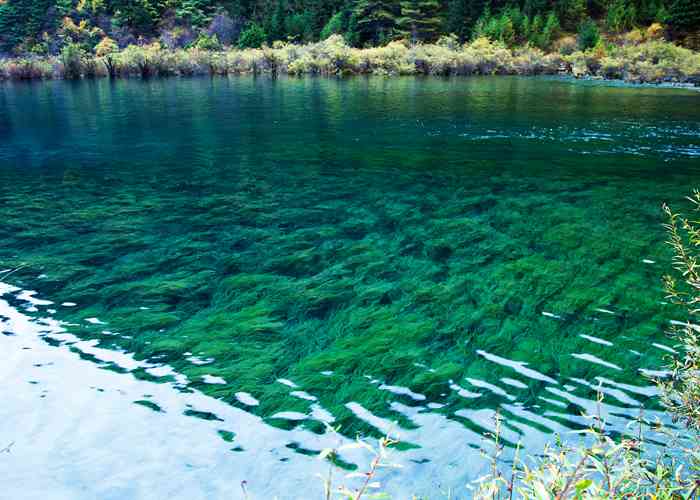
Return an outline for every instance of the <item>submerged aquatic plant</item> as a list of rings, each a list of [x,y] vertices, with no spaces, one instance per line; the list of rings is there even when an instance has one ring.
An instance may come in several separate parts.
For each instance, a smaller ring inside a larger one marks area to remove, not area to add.
[[[669,220],[665,225],[669,238],[668,242],[674,251],[673,264],[677,277],[668,274],[664,279],[668,298],[683,309],[690,317],[687,321],[675,323],[672,333],[683,351],[683,355],[671,357],[671,375],[658,381],[664,405],[675,421],[681,421],[685,426],[680,429],[671,427],[658,420],[648,422],[641,409],[637,419],[631,421],[621,436],[611,433],[601,411],[604,394],[598,391],[596,415],[583,415],[590,423],[588,428],[570,433],[581,437],[580,444],[568,436],[566,442],[557,434],[553,443],[548,443],[541,454],[521,458],[519,442],[511,459],[504,460],[501,429],[502,418],[498,412],[494,416],[495,430],[486,434],[488,450],[484,454],[490,465],[489,473],[467,485],[471,498],[478,500],[511,500],[515,498],[539,500],[619,499],[690,500],[700,498],[700,402],[700,353],[698,335],[700,328],[694,321],[700,313],[700,265],[696,249],[700,244],[700,227],[697,220],[681,216],[664,204],[663,210]],[[368,472],[361,473],[366,483],[375,477],[377,470],[376,464],[391,463],[381,440],[378,450],[358,439],[356,446],[366,447],[375,455]],[[337,491],[352,500],[360,498],[362,490],[341,489]],[[700,190],[687,199],[700,211]],[[330,472],[326,484],[326,499],[331,499],[331,477]],[[335,450],[324,450],[320,457],[331,455]],[[390,498],[384,494],[378,494],[377,498]],[[375,486],[379,490],[382,484],[376,481]]]
[[[494,438],[496,451],[492,456],[494,466],[492,472],[480,481],[475,497],[481,499],[514,498],[551,499],[605,498],[610,499],[635,498],[666,499],[682,498],[693,499],[700,497],[700,416],[700,349],[696,319],[700,313],[700,266],[696,249],[700,246],[700,227],[697,220],[679,215],[664,204],[663,210],[669,220],[665,225],[669,238],[668,243],[674,249],[673,266],[677,276],[667,275],[664,279],[668,299],[681,307],[689,319],[675,322],[672,333],[683,354],[671,356],[671,376],[657,380],[664,405],[676,422],[681,421],[685,428],[674,429],[659,422],[647,422],[640,411],[636,431],[615,438],[608,433],[600,412],[595,416],[586,416],[594,422],[583,434],[592,438],[578,446],[564,445],[558,438],[555,445],[548,445],[541,456],[521,462],[516,454],[511,466],[512,474],[507,479],[496,465],[500,454],[498,436]],[[700,211],[700,190],[687,199]],[[644,429],[661,438],[649,439]],[[604,397],[599,392],[598,405]]]

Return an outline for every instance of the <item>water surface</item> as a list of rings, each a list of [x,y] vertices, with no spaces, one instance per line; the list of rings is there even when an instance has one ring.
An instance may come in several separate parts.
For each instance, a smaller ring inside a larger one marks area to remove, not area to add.
[[[688,90],[580,85],[565,80],[499,77],[462,79],[210,79],[24,84],[0,86],[0,281],[4,282],[0,320],[8,359],[0,418],[12,424],[0,434],[18,456],[8,472],[19,489],[30,483],[31,471],[51,463],[51,473],[31,491],[60,486],[68,498],[153,497],[236,498],[243,479],[255,495],[297,498],[321,494],[321,484],[312,476],[323,464],[310,456],[337,440],[396,431],[405,442],[396,453],[406,472],[386,477],[392,492],[432,493],[450,487],[468,497],[463,486],[484,470],[479,450],[498,410],[504,417],[506,443],[522,441],[534,452],[553,434],[585,426],[580,412],[593,409],[597,385],[602,384],[610,426],[619,430],[643,408],[658,409],[646,374],[659,370],[674,344],[664,333],[677,312],[664,303],[659,277],[669,268],[659,205],[666,200],[682,207],[682,199],[700,180],[700,94]],[[348,453],[340,466],[362,467],[362,457]],[[84,392],[84,405],[56,403]],[[324,421],[340,427],[340,436],[328,435]],[[48,446],[40,429],[62,440]]]

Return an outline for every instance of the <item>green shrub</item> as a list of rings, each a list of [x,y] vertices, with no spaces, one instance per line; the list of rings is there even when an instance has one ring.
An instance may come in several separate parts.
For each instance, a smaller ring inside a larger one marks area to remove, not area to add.
[[[221,50],[221,45],[216,34],[208,35],[202,32],[197,39],[194,44],[195,48],[206,51],[214,51]]]
[[[62,50],[60,56],[63,67],[63,74],[66,79],[80,79],[83,73],[83,62],[86,56],[85,52],[80,45],[71,42],[65,45]]]
[[[259,48],[267,41],[267,35],[264,29],[259,25],[255,23],[250,23],[246,29],[241,32],[238,41],[238,46],[242,48]]]
[[[671,376],[661,382],[663,402],[670,411],[688,427],[694,430],[700,430],[700,324],[700,258],[697,248],[700,248],[700,220],[684,217],[672,211],[668,206],[664,205],[664,211],[669,219],[665,226],[669,237],[668,242],[674,251],[673,265],[674,273],[666,276],[664,280],[667,299],[684,310],[683,324],[673,327],[673,334],[683,348],[683,354],[675,357],[673,361]],[[696,213],[700,208],[700,191],[696,190],[692,197],[687,198],[693,203]]]
[[[588,19],[580,24],[578,29],[577,40],[578,47],[582,50],[585,50],[593,48],[600,42],[600,32],[598,26],[592,19]]]

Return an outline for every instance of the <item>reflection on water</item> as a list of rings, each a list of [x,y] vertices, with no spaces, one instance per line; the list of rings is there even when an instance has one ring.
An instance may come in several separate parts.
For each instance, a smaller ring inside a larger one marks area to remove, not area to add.
[[[281,430],[265,424],[261,419],[196,391],[178,391],[178,384],[187,383],[167,366],[139,363],[127,354],[101,349],[68,333],[66,326],[42,313],[53,302],[34,299],[35,295],[0,282],[0,326],[4,335],[4,362],[0,367],[0,376],[10,390],[4,391],[0,417],[4,424],[0,431],[0,443],[10,445],[4,468],[7,498],[43,498],[49,491],[54,499],[96,498],[238,498],[240,482],[245,481],[254,498],[321,498],[322,484],[315,474],[327,474],[326,466],[312,456],[325,447],[338,447],[348,441],[336,434],[319,435],[305,430]],[[393,455],[402,472],[382,475],[385,486],[401,498],[414,492],[433,493],[436,489],[468,484],[487,470],[479,450],[485,447],[483,436],[469,427],[493,430],[493,410],[458,411],[464,425],[427,411],[436,406],[408,406],[394,401],[391,406],[409,419],[415,429],[399,431],[402,439],[417,446]],[[566,436],[571,427],[557,422],[558,411],[541,416],[516,403],[500,406],[513,419],[503,438],[535,450],[550,432]],[[602,389],[605,394],[633,408],[603,404],[600,411],[612,430],[623,431],[639,406],[624,391],[650,395],[653,388],[626,386],[601,378],[600,383],[620,386],[619,390]],[[355,401],[346,405],[358,418],[385,433],[397,433],[396,424],[375,415]],[[551,392],[594,412],[594,402],[573,396],[575,386],[564,386],[564,390],[548,387]],[[174,382],[160,384],[133,377],[144,366],[161,375],[176,374]],[[274,418],[296,420],[309,418],[334,419],[318,405],[311,417],[297,412],[282,412]],[[359,450],[350,448],[340,452],[341,461],[365,465],[370,457]],[[382,386],[386,390],[422,401],[426,398],[405,388]],[[469,383],[507,395],[496,386],[471,379]],[[240,397],[247,405],[259,403],[241,392]],[[645,416],[651,420],[662,415],[652,411]],[[32,318],[25,313],[29,310],[40,313]],[[297,390],[304,400],[311,395]],[[584,423],[583,419],[572,419],[570,423]],[[590,386],[581,379],[573,382]],[[519,382],[510,385],[525,389]]]
[[[606,395],[602,409],[611,429],[621,433],[644,406],[647,419],[656,416],[655,390],[643,375],[659,374],[674,346],[664,333],[675,312],[663,301],[659,278],[668,259],[658,208],[662,201],[680,199],[698,177],[698,94],[682,91],[577,86],[563,81],[512,78],[444,80],[262,80],[232,79],[0,86],[0,114],[10,134],[0,145],[0,281],[0,342],[9,362],[2,365],[0,446],[13,440],[9,476],[19,498],[56,490],[56,498],[237,498],[243,479],[258,498],[299,498],[322,493],[313,473],[327,470],[312,454],[355,436],[397,432],[405,445],[395,452],[405,471],[386,477],[397,497],[455,488],[459,492],[486,468],[479,451],[498,411],[504,418],[504,442],[536,452],[555,433],[567,433],[589,424],[580,413],[596,411],[596,391]],[[345,468],[367,463],[358,449],[340,457]],[[341,428],[338,436],[327,432],[328,423]]]

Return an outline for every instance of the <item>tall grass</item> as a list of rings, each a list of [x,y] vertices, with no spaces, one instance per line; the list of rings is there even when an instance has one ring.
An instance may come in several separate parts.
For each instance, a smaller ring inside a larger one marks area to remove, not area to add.
[[[392,75],[490,75],[494,74],[529,75],[566,73],[579,77],[613,78],[641,82],[700,82],[700,54],[664,41],[651,39],[632,44],[602,44],[585,51],[565,49],[548,53],[531,46],[510,48],[483,37],[462,45],[453,38],[445,37],[436,43],[412,45],[397,40],[385,46],[361,49],[348,46],[340,35],[334,35],[321,42],[304,45],[277,42],[271,47],[242,49],[206,50],[197,47],[173,50],[166,49],[157,42],[144,45],[131,45],[121,50],[106,50],[99,45],[95,55],[70,50],[57,57],[49,56],[0,60],[0,79],[84,78],[110,76],[145,78],[171,76],[259,74],[316,75],[339,76],[355,74]]]

